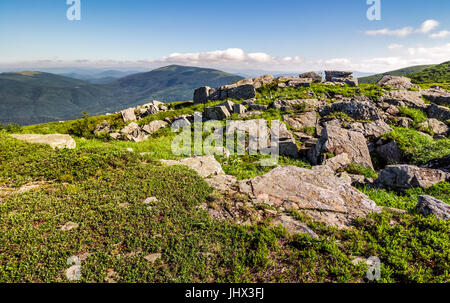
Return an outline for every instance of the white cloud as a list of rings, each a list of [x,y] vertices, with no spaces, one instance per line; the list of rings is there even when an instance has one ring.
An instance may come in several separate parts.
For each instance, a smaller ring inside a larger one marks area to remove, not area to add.
[[[406,37],[410,35],[415,33],[420,34],[425,34],[429,33],[439,26],[440,24],[438,21],[431,19],[425,21],[421,24],[420,28],[416,29],[410,26],[392,30],[387,28],[377,30],[373,30],[365,31],[366,35],[373,36],[391,36]]]
[[[449,36],[450,36],[450,31],[446,30],[442,30],[442,31],[430,35],[431,38],[445,38]]]
[[[370,36],[376,36],[381,35],[394,36],[405,37],[413,33],[414,31],[415,30],[411,27],[403,27],[405,28],[395,30],[391,30],[386,28],[384,29],[376,30],[372,30],[366,31],[366,34]]]
[[[438,27],[441,24],[437,21],[432,19],[424,21],[421,26],[417,31],[421,33],[428,33]]]
[[[400,44],[392,44],[388,46],[388,49],[391,50],[398,50],[403,48],[404,46]]]
[[[96,61],[88,60],[66,61],[60,59],[15,63],[0,63],[0,69],[16,69],[20,68],[38,70],[42,68],[71,67],[107,68],[148,70],[172,64],[186,65],[221,69],[227,71],[254,70],[296,72],[312,71],[332,69],[368,72],[383,72],[413,65],[432,64],[450,60],[450,43],[440,45],[407,47],[399,44],[392,44],[387,48],[395,50],[395,55],[359,59],[351,58],[337,58],[309,59],[296,55],[280,57],[261,52],[248,53],[239,48],[231,48],[223,50],[216,50],[193,53],[174,53],[166,57],[135,61],[102,60]]]

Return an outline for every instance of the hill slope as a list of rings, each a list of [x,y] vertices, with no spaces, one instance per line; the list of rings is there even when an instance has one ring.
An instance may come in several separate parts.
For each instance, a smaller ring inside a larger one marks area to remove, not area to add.
[[[383,73],[365,77],[362,77],[358,79],[360,83],[375,83],[379,81],[382,77],[386,75],[399,76],[405,76],[409,74],[419,72],[431,67],[434,67],[434,65],[420,65],[418,66],[414,66],[396,70]]]
[[[443,83],[450,82],[450,61],[437,65],[427,68],[415,73],[410,74],[407,76],[417,83]]]
[[[135,106],[156,99],[167,102],[171,101],[190,100],[195,88],[205,85],[214,87],[224,85],[242,79],[242,77],[222,72],[218,70],[179,66],[169,66],[146,73],[135,74],[104,84],[100,83],[96,84],[76,79],[48,73],[35,72],[9,73],[0,74],[0,124],[15,123],[25,125],[72,119],[80,117],[82,111],[86,111],[92,115],[113,112],[131,106]]]

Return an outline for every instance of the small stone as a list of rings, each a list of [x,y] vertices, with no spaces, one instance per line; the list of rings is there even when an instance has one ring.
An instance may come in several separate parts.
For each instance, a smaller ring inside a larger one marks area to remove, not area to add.
[[[144,257],[144,259],[145,259],[150,262],[153,263],[160,259],[161,259],[162,255],[161,253],[155,253]]]
[[[150,204],[158,202],[158,199],[155,197],[150,197],[146,198],[143,202],[143,204],[147,205]]]
[[[61,228],[62,231],[67,231],[78,228],[79,226],[79,224],[73,222],[69,222],[67,223],[63,226]]]

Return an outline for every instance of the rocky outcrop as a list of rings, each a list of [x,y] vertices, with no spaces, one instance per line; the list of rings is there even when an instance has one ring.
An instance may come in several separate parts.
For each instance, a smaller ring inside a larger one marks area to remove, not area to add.
[[[70,135],[58,134],[41,135],[37,134],[17,134],[15,135],[9,135],[16,139],[30,143],[41,144],[45,144],[49,145],[53,149],[76,149],[76,143],[74,139]]]
[[[397,143],[394,141],[392,141],[388,143],[380,146],[376,148],[376,152],[380,158],[384,161],[384,163],[391,165],[392,164],[398,164],[403,162],[403,158],[400,149],[399,150]]]
[[[429,119],[419,125],[422,129],[431,131],[433,134],[440,135],[448,135],[446,134],[450,131],[449,130],[448,126],[444,123],[436,119],[432,118],[433,119]]]
[[[153,134],[162,128],[164,128],[168,126],[168,123],[160,120],[150,122],[148,125],[146,125],[141,129],[149,135],[151,135]]]
[[[438,86],[435,86],[425,90],[421,90],[421,93],[424,98],[434,103],[441,105],[450,105],[450,92]]]
[[[225,106],[215,106],[213,107],[209,107],[205,109],[205,115],[207,120],[222,120],[227,118],[231,116],[230,112],[228,110]]]
[[[424,196],[419,196],[418,201],[416,208],[418,212],[426,216],[433,215],[439,219],[448,220],[450,219],[450,205],[445,203],[442,201],[426,195],[422,195]]]
[[[292,166],[280,166],[265,175],[251,179],[239,182],[239,190],[243,193],[248,194],[256,201],[269,204],[276,208],[303,210],[315,220],[332,226],[343,227],[351,225],[352,220],[359,217],[363,217],[372,212],[378,212],[379,210],[375,203],[366,196],[357,190],[333,175]]]
[[[427,104],[424,103],[422,96],[420,92],[404,90],[395,90],[393,91],[389,91],[384,93],[378,100],[379,103],[385,102],[391,105],[397,106],[398,107],[402,107],[406,106],[416,108],[423,109],[427,108]]]
[[[198,88],[194,92],[194,96],[193,98],[194,104],[198,104],[202,103],[203,104],[208,102],[209,97],[209,93],[211,89],[210,87],[206,86]]]
[[[304,78],[311,79],[313,83],[321,83],[322,81],[322,76],[314,72],[307,72],[299,75],[299,78]]]
[[[308,152],[308,158],[312,164],[319,164],[325,160],[325,154],[330,153],[337,155],[344,153],[348,155],[352,162],[361,166],[373,168],[373,166],[366,140],[362,134],[357,132],[347,130],[330,121],[326,123],[318,143],[315,147]]]
[[[173,130],[177,130],[184,127],[192,125],[191,124],[191,122],[186,118],[188,117],[178,117],[172,122],[171,127]]]
[[[273,103],[273,107],[282,111],[289,111],[299,109],[308,109],[312,110],[318,108],[321,104],[320,100],[314,99],[296,99],[294,100],[278,100]]]
[[[369,120],[373,121],[381,119],[381,114],[375,104],[370,99],[366,98],[360,98],[358,99],[353,99],[349,102],[339,102],[331,104],[331,112],[342,112],[346,114],[352,118],[356,120]]]
[[[137,123],[133,122],[123,128],[120,132],[122,139],[130,141],[139,142],[141,142],[147,139],[148,137],[145,132],[143,132]]]
[[[222,87],[210,89],[208,93],[208,100],[224,100],[228,98],[239,100],[244,99],[250,99],[256,97],[256,90],[254,84],[244,84],[240,85],[235,84],[231,85],[227,85]],[[194,103],[199,103],[201,99],[194,99]]]
[[[394,89],[402,89],[406,90],[411,88],[415,88],[419,89],[419,86],[417,85],[412,84],[411,79],[407,78],[408,77],[396,76],[387,75],[377,82],[377,85],[382,86],[386,86],[390,87]]]
[[[161,162],[165,164],[170,166],[175,165],[183,165],[188,167],[194,170],[198,173],[200,177],[206,178],[218,175],[225,174],[219,162],[211,155],[207,156],[187,158],[178,161],[174,160],[161,160]]]
[[[428,117],[437,119],[443,122],[446,122],[450,120],[450,108],[442,106],[439,106],[435,104],[431,104],[428,108],[427,111]]]
[[[137,118],[135,114],[135,109],[133,108],[129,108],[127,109],[121,111],[121,112],[123,120],[125,123],[135,121],[137,121]]]
[[[285,122],[289,125],[291,129],[298,131],[302,131],[304,128],[311,127],[316,127],[318,120],[317,113],[315,112],[307,112],[305,113],[289,115],[284,115],[283,118]]]
[[[382,120],[377,120],[373,122],[356,122],[351,124],[350,126],[350,130],[357,132],[359,132],[365,136],[366,138],[370,138],[375,139],[379,138],[383,135],[387,133],[392,132],[393,130],[389,125]]]
[[[422,168],[412,165],[390,165],[379,172],[379,176],[376,182],[377,184],[387,188],[403,190],[416,187],[427,188],[450,178],[450,174],[444,172],[439,170]]]
[[[436,169],[441,170],[445,172],[450,173],[450,155],[449,155],[442,158],[434,159],[423,165],[420,167],[425,168]]]
[[[288,131],[286,125],[283,123],[279,123],[279,134],[278,141],[279,155],[294,158],[298,158],[299,156],[298,149],[295,138],[292,134],[292,133]],[[275,138],[274,137],[272,133],[271,139],[276,142]]]
[[[335,83],[342,83],[354,87],[358,86],[358,80],[352,76],[353,72],[341,71],[325,71],[325,81]]]

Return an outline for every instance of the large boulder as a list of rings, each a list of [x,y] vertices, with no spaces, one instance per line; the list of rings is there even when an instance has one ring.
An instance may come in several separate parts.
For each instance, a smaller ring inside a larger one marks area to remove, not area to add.
[[[299,75],[299,78],[307,78],[312,79],[312,82],[315,83],[321,83],[322,81],[322,76],[314,72],[307,72]]]
[[[283,123],[279,123],[278,145],[279,149],[279,155],[294,158],[298,158],[299,156],[298,149],[295,138],[292,134],[293,133],[289,132],[285,124]],[[272,140],[273,142],[276,136],[275,135],[274,137],[272,133]]]
[[[439,219],[450,220],[450,205],[445,203],[442,201],[426,195],[418,197],[418,203],[415,209],[420,213],[427,216],[429,215],[433,215]]]
[[[346,114],[352,118],[356,120],[369,120],[373,121],[377,120],[381,118],[381,114],[375,104],[375,103],[368,99],[364,98],[365,99],[353,99],[349,102],[336,102],[331,105],[331,112],[342,112]]]
[[[255,98],[256,96],[256,92],[255,87],[251,84],[244,84],[246,85],[242,85],[235,87],[231,88],[228,92],[228,98],[239,100],[242,99],[246,100],[247,99]]]
[[[168,123],[164,121],[160,120],[150,122],[147,126],[146,124],[142,129],[144,131],[149,135],[151,135],[158,131],[159,129],[164,128],[168,126]]]
[[[185,117],[181,117],[178,119],[176,119],[172,122],[171,127],[174,130],[180,130],[178,129],[183,128],[191,125],[191,122]]]
[[[382,120],[381,119],[373,122],[356,122],[351,124],[350,126],[350,130],[361,133],[367,138],[371,138],[376,139],[387,133],[392,132],[393,130],[389,125]]]
[[[398,164],[403,162],[403,159],[402,154],[396,142],[392,141],[388,143],[380,146],[376,148],[376,152],[381,159],[387,164],[391,165],[392,164]]]
[[[391,105],[402,107],[406,106],[416,108],[423,109],[427,107],[423,100],[420,92],[404,90],[396,90],[392,91],[385,92],[382,96],[378,98],[378,102],[381,103],[385,102]]]
[[[343,153],[347,154],[353,163],[366,167],[373,168],[372,162],[366,139],[361,133],[347,130],[341,127],[336,123],[332,121],[325,123],[325,128],[323,128],[321,137],[315,148],[308,151],[308,158],[313,165],[319,164],[325,160],[324,155],[328,153],[334,154],[335,156]]]
[[[428,188],[438,183],[445,181],[450,178],[450,174],[444,172],[439,170],[422,168],[412,165],[390,165],[379,172],[379,176],[375,183],[388,188],[403,190],[417,187]]]
[[[424,90],[421,91],[422,96],[429,101],[441,105],[450,105],[450,92],[437,86]]]
[[[411,83],[411,79],[407,78],[408,77],[396,76],[387,75],[377,82],[377,85],[382,86],[386,86],[390,87],[394,89],[404,89],[406,90],[412,88],[419,88],[419,86]]]
[[[194,92],[194,96],[193,98],[194,104],[198,104],[207,103],[209,98],[209,95],[211,88],[207,86],[206,86],[198,88]]]
[[[325,81],[328,81],[333,82],[333,78],[346,78],[352,76],[353,72],[343,71],[325,71]]]
[[[423,165],[420,167],[425,168],[438,169],[448,173],[450,173],[450,155],[447,155],[446,157],[434,159]]]
[[[444,123],[434,118],[430,119],[428,119],[424,122],[419,125],[423,128],[423,129],[432,131],[434,134],[439,135],[445,135],[447,134],[449,130],[448,126]]]
[[[272,106],[276,109],[278,109],[282,111],[287,111],[299,109],[314,109],[318,108],[321,104],[320,100],[314,99],[296,99],[292,100],[278,100],[274,102]]]
[[[205,178],[225,174],[220,164],[211,154],[207,156],[187,158],[178,161],[174,160],[161,160],[161,162],[165,164],[170,166],[175,165],[182,165],[187,166],[192,169],[196,171],[199,175],[201,177]]]
[[[127,109],[121,111],[121,112],[123,120],[125,123],[132,122],[137,120],[137,118],[135,114],[135,109],[133,108],[129,108]]]
[[[437,119],[441,121],[446,122],[450,120],[450,108],[442,106],[436,105],[437,104],[432,104],[428,107],[427,111],[428,117]]]
[[[121,129],[120,134],[121,134],[123,139],[130,141],[139,142],[141,142],[147,139],[148,137],[145,132],[143,132],[137,123],[133,122]]]
[[[51,148],[56,149],[76,149],[76,143],[74,139],[70,135],[56,134],[45,135],[31,134],[19,134],[17,135],[9,135],[12,137],[19,140],[37,144],[48,144]]]
[[[373,201],[347,183],[331,174],[325,174],[320,171],[315,171],[292,166],[279,166],[265,175],[239,182],[239,188],[241,192],[249,195],[258,202],[266,203],[276,208],[293,209],[299,209],[305,212],[315,220],[325,223],[332,226],[343,227],[351,225],[353,219],[360,217],[364,217],[371,212],[379,212],[380,210]]]
[[[302,131],[304,128],[309,127],[316,127],[318,120],[317,113],[315,112],[307,112],[305,113],[289,115],[284,115],[283,118],[285,122],[289,125],[291,129],[298,131]]]
[[[228,110],[225,106],[213,106],[215,107],[211,107],[205,108],[205,115],[207,120],[222,120],[227,118],[231,116],[230,112]]]

